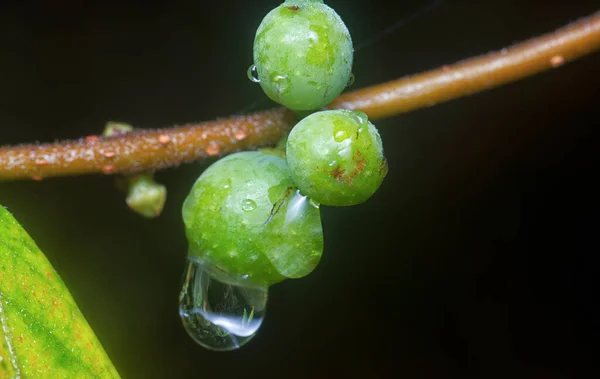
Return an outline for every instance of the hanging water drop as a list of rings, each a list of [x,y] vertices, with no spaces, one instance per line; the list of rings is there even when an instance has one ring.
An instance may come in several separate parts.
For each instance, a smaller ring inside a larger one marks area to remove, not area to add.
[[[250,80],[255,83],[259,83],[260,81],[258,74],[258,71],[256,65],[255,66],[254,64],[250,66],[247,71],[247,75]]]
[[[213,266],[194,258],[189,258],[182,289],[179,299],[179,310],[181,319],[188,334],[200,345],[210,350],[221,351],[236,350],[251,340],[261,326],[265,313],[268,295],[268,287],[248,283],[242,278],[233,277]]]
[[[346,86],[348,87],[354,84],[355,80],[355,75],[352,73],[350,73],[350,76]]]

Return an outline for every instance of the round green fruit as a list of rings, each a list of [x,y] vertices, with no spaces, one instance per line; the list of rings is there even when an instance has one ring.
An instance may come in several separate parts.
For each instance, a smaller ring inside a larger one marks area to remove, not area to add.
[[[232,154],[219,160],[206,169],[196,181],[184,202],[182,211],[189,248],[190,257],[196,258],[240,279],[263,285],[269,285],[287,278],[297,278],[308,274],[315,268],[322,254],[323,238],[319,207],[298,192],[285,159],[280,156],[253,151]]]
[[[294,180],[301,192],[323,205],[344,206],[360,204],[370,198],[380,186],[388,171],[380,135],[365,113],[359,111],[337,110],[315,112],[303,119],[293,128],[288,137],[286,149],[288,163]]]
[[[328,104],[342,92],[350,80],[353,60],[353,48],[350,34],[344,23],[336,12],[321,1],[299,0],[288,0],[267,14],[262,21],[256,32],[253,51],[254,63],[260,84],[267,96],[276,102],[290,109],[298,111],[318,109]]]

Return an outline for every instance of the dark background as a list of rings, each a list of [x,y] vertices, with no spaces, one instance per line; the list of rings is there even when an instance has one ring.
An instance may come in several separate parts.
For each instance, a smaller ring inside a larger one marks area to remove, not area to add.
[[[149,221],[128,210],[111,177],[94,176],[0,183],[0,201],[21,221],[59,271],[123,377],[128,378],[292,378],[315,377],[497,378],[503,377],[546,378],[594,377],[583,372],[596,369],[599,336],[594,257],[598,252],[598,173],[600,110],[600,55],[596,54],[560,68],[499,89],[378,122],[391,169],[380,191],[365,205],[322,209],[326,250],[320,265],[309,277],[272,286],[267,318],[255,340],[237,352],[217,353],[204,350],[187,336],[178,318],[177,299],[187,246],[180,214],[181,204],[193,182],[209,161],[158,172],[157,179],[168,186],[169,194],[163,216]],[[63,1],[0,3],[0,144],[65,139],[100,133],[106,121],[117,120],[148,128],[209,119],[272,106],[245,74],[251,62],[253,35],[262,17],[277,1],[202,2],[162,1],[81,2]],[[356,52],[354,89],[414,73],[500,48],[556,28],[598,9],[599,1],[448,1]],[[357,45],[429,3],[425,1],[363,1],[327,1],[345,20]]]

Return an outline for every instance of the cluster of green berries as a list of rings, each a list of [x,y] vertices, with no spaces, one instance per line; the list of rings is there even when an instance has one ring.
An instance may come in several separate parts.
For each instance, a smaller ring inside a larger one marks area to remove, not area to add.
[[[363,112],[344,110],[316,111],[338,96],[346,86],[351,75],[353,47],[349,32],[337,13],[321,1],[288,0],[267,14],[257,30],[254,46],[255,68],[262,88],[271,99],[293,110],[315,111],[296,124],[288,136],[284,154],[274,154],[268,151],[239,152],[220,159],[204,171],[195,183],[183,206],[183,217],[190,246],[190,255],[238,278],[263,285],[271,285],[287,278],[298,278],[308,274],[316,267],[323,251],[323,237],[319,205],[346,206],[359,204],[371,197],[380,186],[387,172],[387,166],[379,133]]]

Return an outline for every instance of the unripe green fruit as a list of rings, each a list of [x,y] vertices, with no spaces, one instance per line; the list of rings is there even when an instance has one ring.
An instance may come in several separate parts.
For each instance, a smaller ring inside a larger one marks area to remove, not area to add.
[[[288,137],[286,151],[288,164],[292,172],[292,176],[301,193],[324,205],[343,206],[359,204],[371,197],[380,186],[387,172],[387,164],[384,156],[381,138],[377,130],[364,113],[359,111],[337,110],[315,112],[300,121],[292,130]]]
[[[280,156],[253,151],[232,154],[221,159],[205,170],[195,183],[184,203],[182,213],[189,245],[189,255],[207,263],[235,277],[263,285],[269,285],[287,278],[298,278],[311,272],[319,261],[323,247],[323,239],[319,207],[298,193],[285,159]]]
[[[350,81],[353,58],[353,47],[349,31],[337,13],[321,1],[299,0],[288,0],[267,14],[257,29],[253,50],[255,66],[260,84],[267,96],[276,102],[292,110],[315,110],[327,105],[341,93]]]

